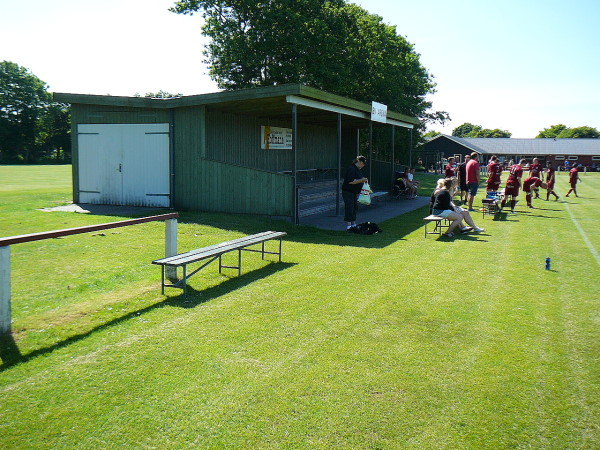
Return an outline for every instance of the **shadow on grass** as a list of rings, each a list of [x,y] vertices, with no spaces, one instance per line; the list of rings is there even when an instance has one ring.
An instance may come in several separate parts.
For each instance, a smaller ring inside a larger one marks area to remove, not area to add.
[[[141,309],[136,310],[96,326],[87,331],[72,336],[46,347],[37,349],[27,354],[22,354],[12,335],[6,335],[0,336],[0,358],[2,362],[0,366],[0,373],[17,364],[26,362],[36,357],[48,354],[89,337],[97,332],[109,329],[129,320],[137,318],[156,309],[170,306],[190,309],[249,285],[258,280],[296,265],[296,263],[272,262],[263,267],[229,279],[208,289],[199,291],[188,285],[187,290],[187,298],[181,293]]]
[[[334,230],[327,230],[305,225],[295,225],[288,221],[255,216],[232,214],[185,212],[180,214],[179,222],[183,224],[210,226],[246,234],[253,234],[268,230],[283,231],[288,234],[284,239],[283,247],[285,252],[285,242],[289,241],[298,243],[331,245],[336,246],[349,246],[367,248],[384,248],[404,239],[411,233],[424,227],[423,217],[428,216],[428,205],[384,221],[377,224],[382,228],[383,232],[371,235],[363,235]]]

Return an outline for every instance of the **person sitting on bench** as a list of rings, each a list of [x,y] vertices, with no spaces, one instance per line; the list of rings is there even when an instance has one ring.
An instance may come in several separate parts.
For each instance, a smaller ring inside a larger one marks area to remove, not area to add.
[[[450,200],[450,207],[452,211],[461,216],[461,219],[458,226],[461,233],[465,233],[473,230],[477,232],[483,232],[485,230],[476,226],[470,214],[466,209],[457,206]],[[436,190],[433,191],[430,202],[430,213],[436,215],[440,215],[434,212],[433,207],[435,203],[435,198],[439,191],[444,188],[445,185],[448,185],[448,189],[452,197],[458,187],[457,179],[455,178],[438,179]],[[464,226],[463,219],[469,226]],[[441,215],[443,217],[448,218],[442,215]]]

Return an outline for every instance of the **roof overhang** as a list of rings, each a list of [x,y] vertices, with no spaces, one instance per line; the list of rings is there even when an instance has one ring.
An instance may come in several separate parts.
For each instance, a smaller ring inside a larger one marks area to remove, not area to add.
[[[298,118],[303,122],[326,125],[330,125],[337,122],[337,114],[343,114],[342,126],[366,126],[370,121],[371,105],[301,85],[279,85],[273,86],[163,99],[61,93],[54,93],[55,101],[64,103],[152,109],[171,109],[183,107],[206,106],[208,110],[215,110],[239,114],[258,115],[262,117],[287,118],[291,117],[291,104],[299,105]],[[411,129],[420,123],[418,119],[388,110],[387,124]],[[372,121],[374,126],[381,126],[386,124]]]

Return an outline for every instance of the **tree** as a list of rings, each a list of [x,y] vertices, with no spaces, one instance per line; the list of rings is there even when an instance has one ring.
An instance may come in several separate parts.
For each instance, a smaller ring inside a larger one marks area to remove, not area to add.
[[[552,126],[541,131],[539,133],[536,137],[537,138],[556,138],[560,133],[566,129],[567,129],[567,126],[563,124],[559,124],[557,125],[552,125]]]
[[[480,126],[469,123],[464,123],[458,127],[453,130],[452,135],[456,137],[471,138],[511,138],[511,133],[505,130],[495,129],[485,129]]]
[[[459,126],[452,131],[452,136],[459,137],[472,137],[470,135],[479,131],[482,127],[478,125],[476,125],[469,123],[463,123],[463,124]]]
[[[181,97],[184,95],[180,93],[176,94],[173,94],[166,91],[160,90],[157,92],[147,92],[144,96],[145,98],[149,98],[164,99]],[[134,93],[134,97],[140,97],[142,96],[138,93]]]
[[[46,84],[26,69],[8,61],[2,61],[0,65],[0,154],[2,161],[16,161],[20,157],[28,162],[33,158],[39,122],[50,100],[50,96],[46,90]]]
[[[478,132],[476,137],[481,138],[509,138],[511,137],[511,133],[505,130],[501,130],[497,128],[495,129],[482,129]]]
[[[600,132],[595,128],[587,126],[583,126],[572,128],[570,128],[563,124],[557,124],[559,125],[554,125],[539,132],[536,138],[561,138],[559,139],[568,138],[600,138]]]
[[[600,138],[600,134],[597,129],[587,126],[581,126],[579,127],[571,128],[567,128],[559,133],[557,137],[561,139],[566,138]]]
[[[430,139],[434,138],[440,135],[441,135],[441,133],[436,131],[432,131],[434,130],[427,132],[422,135],[423,138]]]
[[[433,78],[421,64],[412,44],[397,34],[395,27],[383,23],[381,17],[373,15],[356,5],[347,3],[343,0],[203,0],[181,0],[171,10],[182,15],[201,12],[205,20],[202,32],[211,39],[204,51],[211,78],[223,89],[234,89],[290,83],[299,83],[365,102],[376,101],[386,104],[390,109],[428,121],[442,122],[448,119],[447,112],[430,112],[431,103],[425,100],[426,94],[434,92],[435,84]]]
[[[53,152],[65,154],[70,151],[69,126],[69,114],[67,106],[52,102],[51,94],[47,93],[47,85],[27,69],[9,61],[2,61],[0,65],[0,162],[36,162]]]

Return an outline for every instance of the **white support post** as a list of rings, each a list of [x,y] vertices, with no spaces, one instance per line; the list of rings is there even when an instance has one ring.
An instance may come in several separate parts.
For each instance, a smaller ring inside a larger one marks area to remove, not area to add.
[[[173,256],[177,254],[177,219],[168,219],[165,223],[165,257]],[[165,270],[167,278],[172,281],[177,280],[177,268],[167,266]]]
[[[0,249],[0,334],[8,334],[11,330],[11,293],[10,258],[10,246],[2,246]]]

